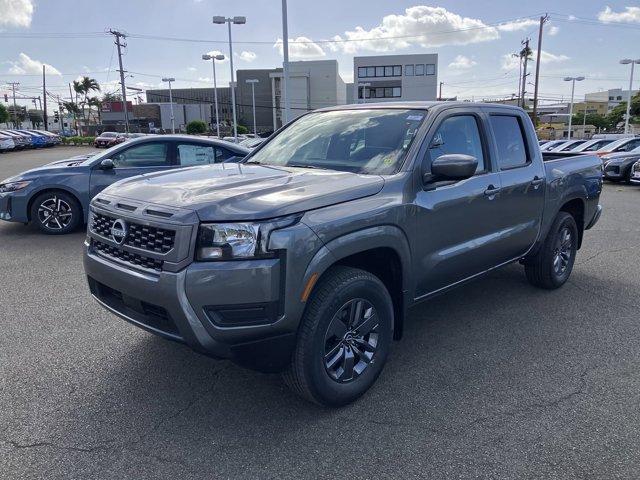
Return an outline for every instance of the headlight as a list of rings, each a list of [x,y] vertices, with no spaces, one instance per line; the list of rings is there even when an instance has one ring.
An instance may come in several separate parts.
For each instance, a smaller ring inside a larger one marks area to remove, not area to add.
[[[30,181],[15,181],[17,182],[12,182],[4,183],[0,184],[0,193],[14,192],[15,191],[23,189],[31,183]]]
[[[198,235],[196,257],[198,261],[208,261],[274,257],[276,253],[268,251],[268,242],[270,233],[275,230],[293,225],[300,220],[301,214],[264,222],[238,223],[200,224]]]

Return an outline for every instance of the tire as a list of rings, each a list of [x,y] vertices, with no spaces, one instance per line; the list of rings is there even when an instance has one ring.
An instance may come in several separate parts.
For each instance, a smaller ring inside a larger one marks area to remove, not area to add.
[[[382,282],[369,272],[353,268],[339,266],[333,267],[324,274],[309,300],[299,328],[297,341],[289,368],[283,374],[284,381],[296,394],[310,401],[324,406],[337,407],[351,403],[364,394],[374,383],[384,367],[390,348],[393,332],[393,307],[391,297]],[[359,319],[352,323],[357,327],[349,326],[349,317]]]
[[[566,212],[559,212],[554,221],[542,246],[535,256],[525,262],[525,271],[528,281],[535,286],[546,289],[556,289],[562,286],[569,278],[576,258],[578,238],[578,229],[574,217]]]
[[[43,233],[51,235],[61,235],[73,232],[82,223],[82,209],[75,197],[65,192],[57,191],[50,191],[38,195],[33,201],[31,207],[31,220]]]

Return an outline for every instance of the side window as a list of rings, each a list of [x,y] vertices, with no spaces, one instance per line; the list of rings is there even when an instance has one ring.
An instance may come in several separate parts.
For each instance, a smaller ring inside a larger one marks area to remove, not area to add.
[[[528,156],[523,131],[520,120],[517,116],[503,115],[491,115],[490,120],[497,146],[498,152],[498,164],[501,169],[506,169],[524,166],[528,163]]]
[[[179,165],[184,166],[207,165],[215,162],[214,146],[190,144],[177,144],[177,161]]]
[[[225,148],[221,147],[216,147],[216,155],[215,162],[217,163],[222,162],[231,158],[236,157],[241,157],[241,155],[238,155],[231,151]]]
[[[640,146],[640,139],[636,139],[638,140],[634,140],[630,141],[617,149],[616,150],[616,151],[621,152],[628,152]]]
[[[430,150],[431,161],[442,155],[449,154],[462,154],[474,156],[478,161],[477,173],[486,169],[481,138],[476,117],[472,115],[459,115],[448,117],[441,123],[431,141]]]
[[[116,168],[137,167],[144,167],[165,166],[169,166],[168,151],[168,144],[163,142],[161,143],[147,143],[131,147],[121,151],[111,157]]]

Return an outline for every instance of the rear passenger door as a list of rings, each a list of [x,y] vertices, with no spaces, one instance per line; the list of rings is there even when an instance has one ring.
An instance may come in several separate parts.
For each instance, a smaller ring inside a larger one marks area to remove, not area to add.
[[[540,150],[532,141],[536,136],[529,119],[515,111],[488,111],[489,123],[492,133],[494,155],[500,174],[500,179],[502,186],[496,207],[502,212],[500,217],[502,237],[501,247],[504,262],[525,254],[534,243],[539,233],[544,205],[546,178]]]

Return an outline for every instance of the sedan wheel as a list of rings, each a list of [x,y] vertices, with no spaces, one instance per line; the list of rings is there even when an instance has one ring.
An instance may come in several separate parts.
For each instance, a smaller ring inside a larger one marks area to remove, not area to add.
[[[65,192],[45,192],[37,197],[32,203],[31,212],[31,219],[43,233],[57,235],[69,233],[75,229],[81,223],[82,215],[82,210],[79,204],[75,198]]]

